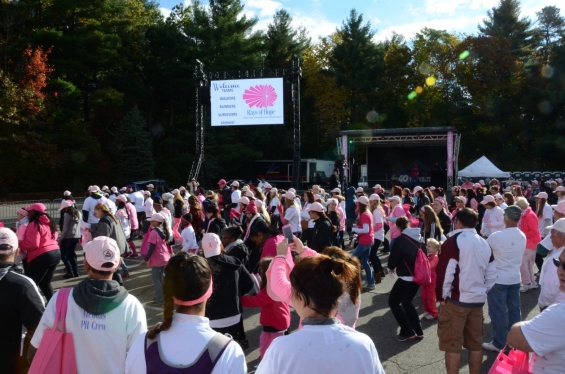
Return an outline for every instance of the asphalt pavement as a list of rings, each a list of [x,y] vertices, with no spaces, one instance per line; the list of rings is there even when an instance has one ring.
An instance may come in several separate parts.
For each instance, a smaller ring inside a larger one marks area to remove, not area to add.
[[[425,336],[423,340],[408,342],[399,342],[394,338],[398,331],[398,326],[388,306],[388,295],[396,279],[391,279],[388,275],[374,291],[362,293],[362,305],[356,329],[370,336],[375,344],[382,364],[387,374],[408,373],[428,374],[445,372],[444,354],[438,350],[437,320],[428,321],[422,317],[424,312],[419,291],[414,302],[421,316]],[[141,257],[137,258],[125,260],[130,271],[131,277],[124,279],[124,286],[130,293],[138,298],[145,308],[149,327],[160,322],[162,317],[162,306],[152,302],[154,292],[149,268],[140,264]],[[259,362],[259,339],[262,329],[259,323],[259,309],[246,309],[244,313],[244,324],[250,346],[245,351],[249,373],[254,373],[254,368]],[[538,314],[537,299],[539,295],[539,289],[521,293],[522,320],[530,320]],[[81,278],[63,279],[65,271],[61,262],[54,277],[53,286],[57,289],[63,287],[71,287],[85,277],[82,265],[83,253],[79,248],[78,253]],[[484,342],[491,341],[491,323],[486,304],[484,310]],[[484,351],[482,373],[487,374],[497,354]],[[299,318],[296,313],[291,311],[291,331],[297,330]],[[462,367],[460,373],[468,373],[467,356],[464,349]],[[386,266],[388,256],[380,255],[381,260]],[[141,243],[136,241],[138,249]]]

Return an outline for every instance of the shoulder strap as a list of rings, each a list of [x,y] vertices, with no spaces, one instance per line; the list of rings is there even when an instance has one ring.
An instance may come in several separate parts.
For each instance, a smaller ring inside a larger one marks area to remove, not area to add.
[[[208,343],[204,349],[205,352],[206,348],[209,352],[213,364],[215,364],[227,346],[232,340],[232,336],[222,334],[217,332],[212,339]]]
[[[56,317],[54,323],[53,329],[56,329],[57,331],[66,332],[66,317],[68,306],[68,299],[70,294],[71,288],[61,288],[58,293],[56,301],[56,311],[55,315]]]

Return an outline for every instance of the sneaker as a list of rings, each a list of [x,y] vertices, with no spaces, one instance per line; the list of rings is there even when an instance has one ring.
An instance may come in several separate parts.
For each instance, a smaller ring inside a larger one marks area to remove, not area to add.
[[[427,311],[424,311],[423,317],[426,318],[430,315]]]
[[[125,273],[121,274],[122,279],[123,278],[127,278],[130,277],[130,274],[128,273]]]
[[[520,287],[520,292],[525,293],[523,292],[527,292],[530,288],[530,284],[525,284]]]
[[[424,337],[423,333],[422,335],[417,335],[415,336],[419,339],[423,339]]]
[[[502,350],[494,346],[492,342],[487,342],[489,343],[483,343],[482,345],[483,349],[494,352],[499,352]]]
[[[74,277],[75,276],[71,273],[67,273],[64,275],[63,276],[64,279],[69,279]]]
[[[436,317],[435,317],[428,313],[429,314],[425,315],[425,319],[430,320],[434,320],[438,318]]]
[[[401,342],[409,341],[414,340],[418,338],[418,337],[416,334],[410,337],[406,337],[399,335],[396,336],[396,340],[400,341]]]
[[[368,291],[375,290],[376,286],[375,284],[368,284],[361,289],[364,291]]]
[[[530,283],[530,289],[535,289],[539,288],[539,284],[538,283],[534,281],[535,282]]]

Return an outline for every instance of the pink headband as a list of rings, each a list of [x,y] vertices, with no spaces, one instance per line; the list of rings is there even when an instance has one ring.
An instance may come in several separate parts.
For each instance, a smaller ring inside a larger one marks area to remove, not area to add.
[[[19,208],[17,212],[21,215],[24,216],[28,216],[28,211],[22,208]]]
[[[425,212],[425,206],[422,206],[421,210],[420,208],[421,212]]]
[[[187,301],[180,300],[173,296],[174,302],[177,305],[187,306],[191,306],[199,304],[205,301],[210,298],[211,295],[213,290],[213,283],[211,278],[210,283],[210,285],[207,291],[199,298],[195,300],[191,300]]]

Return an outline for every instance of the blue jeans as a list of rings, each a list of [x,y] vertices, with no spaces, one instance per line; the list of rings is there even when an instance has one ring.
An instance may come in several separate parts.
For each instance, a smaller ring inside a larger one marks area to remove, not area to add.
[[[371,285],[375,284],[375,280],[370,267],[368,260],[372,245],[373,244],[365,245],[358,244],[353,253],[352,256],[359,258],[361,264],[366,273],[367,285]]]
[[[163,287],[162,283],[164,274],[164,266],[162,267],[152,267],[151,270],[151,274],[152,280],[155,290],[156,298],[155,296],[155,301],[160,302],[164,302],[163,291]]]
[[[502,349],[506,345],[508,332],[513,325],[521,320],[520,297],[520,283],[512,285],[495,284],[491,290],[487,293],[488,307],[488,311],[492,324],[493,345],[498,348]]]

